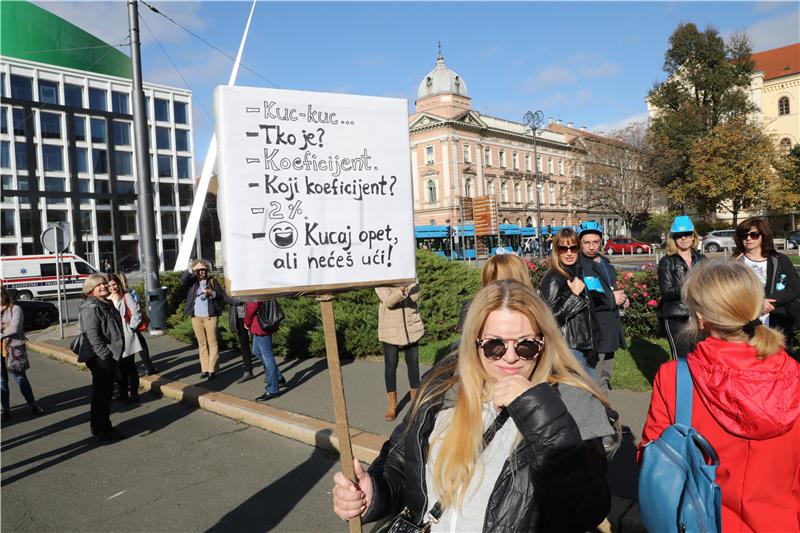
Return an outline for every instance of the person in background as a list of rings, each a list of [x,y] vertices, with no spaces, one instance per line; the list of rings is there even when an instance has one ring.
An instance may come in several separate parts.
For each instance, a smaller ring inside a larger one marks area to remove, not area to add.
[[[181,282],[187,290],[187,295],[184,308],[184,315],[191,317],[192,325],[198,344],[201,369],[201,378],[215,379],[218,368],[218,359],[219,355],[217,326],[226,296],[223,289],[210,274],[210,264],[206,261],[201,259],[193,262],[190,271],[182,273]]]
[[[10,407],[9,374],[13,377],[34,416],[41,416],[45,414],[43,409],[36,402],[34,394],[26,373],[30,366],[27,353],[27,347],[24,329],[24,318],[22,309],[16,304],[4,286],[0,286],[0,350],[2,350],[2,381],[0,381],[0,390],[2,401],[2,420],[6,421],[12,417]]]
[[[116,274],[110,274],[108,284],[109,295],[108,300],[112,303],[122,319],[122,329],[124,340],[124,349],[119,365],[119,377],[118,381],[119,393],[117,400],[129,403],[139,403],[139,377],[135,365],[135,354],[142,350],[136,331],[141,321],[142,317],[139,306],[131,294],[125,291],[123,284]]]
[[[229,321],[229,329],[232,333],[236,334],[241,354],[243,370],[243,375],[235,382],[239,384],[243,383],[253,378],[252,365],[252,354],[250,344],[250,334],[248,330],[245,326],[246,308],[245,302],[234,297],[229,303],[228,315]]]
[[[138,352],[142,361],[145,366],[145,375],[151,375],[158,374],[150,358],[149,347],[143,334],[143,333],[137,330],[135,332],[142,350]],[[123,291],[131,295],[131,296],[139,307],[140,311],[143,315],[146,311],[146,306],[143,306],[141,299],[135,289],[129,286],[126,276],[123,272],[116,272],[116,276],[122,287]]]
[[[619,310],[627,307],[629,303],[624,291],[616,290],[616,270],[608,259],[600,254],[602,239],[602,228],[597,222],[589,221],[580,224],[578,234],[581,251],[580,269],[583,275],[583,282],[587,286],[591,311],[600,333],[600,338],[596,340],[598,355],[598,361],[595,374],[601,389],[606,395],[609,391],[614,362],[615,351],[626,346]]]
[[[582,278],[582,272],[580,266],[580,247],[577,233],[572,228],[565,228],[558,231],[554,238],[554,248],[551,260],[551,267],[542,279],[539,289],[542,297],[554,315],[556,321],[568,345],[591,374],[598,362],[596,339],[601,337],[591,312],[588,293]]]
[[[424,335],[424,326],[419,313],[418,302],[420,295],[419,283],[415,282],[404,287],[380,287],[375,289],[380,300],[378,338],[383,343],[385,384],[387,393],[387,409],[384,416],[385,420],[390,421],[396,418],[397,402],[396,373],[400,350],[404,350],[412,402],[416,396],[419,383],[418,340]]]
[[[122,319],[119,313],[108,300],[109,292],[107,278],[101,274],[92,274],[85,279],[83,287],[83,300],[79,311],[81,335],[80,347],[78,351],[78,362],[85,363],[92,373],[92,380],[90,426],[91,433],[101,442],[117,440],[125,437],[113,427],[110,420],[110,408],[112,400],[113,386],[117,366],[125,349]]]
[[[791,353],[791,340],[800,322],[800,277],[789,258],[775,249],[771,228],[765,219],[752,217],[743,221],[737,226],[734,238],[736,246],[734,257],[743,263],[754,272],[762,283],[765,293],[762,304],[762,313],[760,317],[763,324],[781,330],[787,338],[787,350],[794,359],[800,360],[800,353]]]
[[[693,383],[692,427],[712,445],[719,457],[716,480],[721,490],[722,506],[721,531],[800,531],[800,387],[800,365],[785,354],[783,334],[764,325],[757,318],[763,311],[763,287],[756,275],[741,262],[726,260],[704,260],[690,270],[682,285],[682,299],[690,313],[689,327],[707,335],[686,357]],[[677,360],[661,364],[653,383],[652,396],[639,450],[655,439],[675,421],[676,380]]]
[[[272,345],[272,334],[278,330],[278,325],[264,329],[258,317],[259,311],[264,301],[247,302],[245,306],[245,317],[243,323],[245,328],[253,336],[253,353],[261,359],[265,372],[265,392],[254,400],[259,401],[267,401],[279,395],[279,387],[287,385],[285,380],[277,366],[274,356]]]
[[[658,262],[658,279],[661,297],[658,304],[657,313],[670,346],[672,358],[685,357],[694,347],[696,339],[690,337],[686,329],[689,319],[689,311],[681,299],[681,285],[689,270],[706,257],[697,250],[699,237],[690,218],[682,215],[675,218],[667,238],[666,255]]]
[[[477,293],[468,314],[458,355],[446,357],[428,373],[410,415],[396,428],[367,473],[355,459],[356,485],[339,472],[334,475],[333,510],[343,521],[359,515],[365,523],[391,517],[405,507],[409,521],[421,527],[434,507],[443,510],[432,531],[535,531],[586,532],[601,523],[610,508],[610,492],[606,475],[606,458],[600,439],[613,433],[603,407],[609,403],[569,351],[548,308],[530,287],[513,280],[493,281]],[[484,446],[482,436],[489,427],[498,428],[489,444]]]

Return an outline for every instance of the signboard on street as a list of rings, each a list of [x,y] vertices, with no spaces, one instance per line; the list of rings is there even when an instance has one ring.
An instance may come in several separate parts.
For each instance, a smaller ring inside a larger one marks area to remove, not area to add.
[[[70,225],[66,222],[56,222],[54,223],[49,223],[47,228],[41,233],[41,242],[44,249],[51,253],[62,253],[68,251],[71,243],[70,236]]]
[[[462,220],[467,221],[474,221],[474,205],[473,198],[465,196],[466,197],[462,197],[462,210],[463,214],[462,216]]]
[[[493,195],[485,196],[475,197],[473,203],[475,230],[475,236],[485,236],[496,235],[498,232],[498,222],[496,197]]]
[[[270,89],[225,86],[216,88],[215,103],[219,185],[218,205],[221,228],[226,286],[232,295],[242,297],[264,295],[331,292],[337,289],[410,283],[415,277],[415,250],[406,101],[401,99]]]

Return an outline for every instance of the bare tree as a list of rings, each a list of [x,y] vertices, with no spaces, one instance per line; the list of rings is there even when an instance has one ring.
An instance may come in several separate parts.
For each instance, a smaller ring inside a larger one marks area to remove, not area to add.
[[[616,215],[624,222],[628,236],[634,225],[642,223],[648,216],[654,204],[654,198],[659,191],[652,167],[651,155],[646,138],[647,129],[644,123],[634,123],[607,136],[591,134],[581,137],[585,153],[577,175],[573,177],[572,192],[576,207],[589,213],[598,212]]]

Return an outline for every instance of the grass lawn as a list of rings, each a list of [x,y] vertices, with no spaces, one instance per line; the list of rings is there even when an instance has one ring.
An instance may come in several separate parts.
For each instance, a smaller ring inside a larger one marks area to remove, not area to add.
[[[800,255],[788,255],[788,256],[793,264],[798,265],[800,265]]]

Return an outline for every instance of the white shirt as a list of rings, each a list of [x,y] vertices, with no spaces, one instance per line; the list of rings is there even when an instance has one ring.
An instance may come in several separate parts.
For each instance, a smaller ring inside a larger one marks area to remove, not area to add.
[[[767,259],[760,261],[755,261],[744,255],[743,257],[745,265],[751,269],[757,276],[764,287],[766,287],[767,277]],[[767,313],[759,317],[761,321],[765,326],[769,326],[769,314]]]

